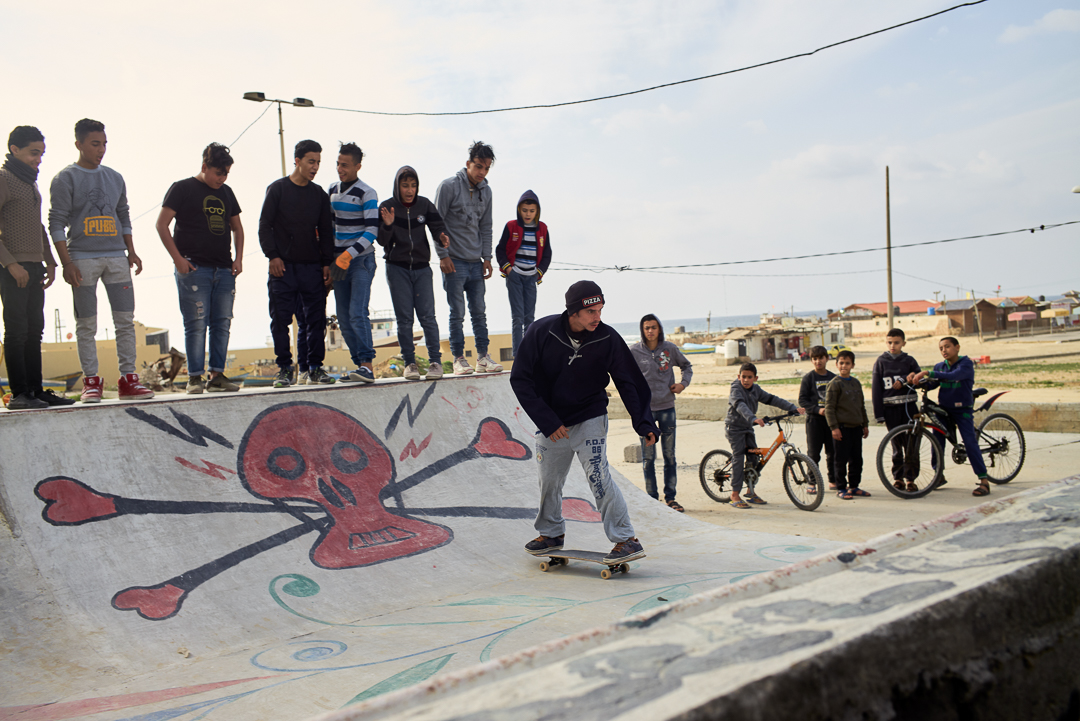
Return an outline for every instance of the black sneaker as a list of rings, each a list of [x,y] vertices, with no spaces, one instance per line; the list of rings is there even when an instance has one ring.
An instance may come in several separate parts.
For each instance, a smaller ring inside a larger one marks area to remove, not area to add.
[[[609,564],[621,563],[640,558],[645,556],[643,548],[636,538],[631,539],[617,543],[610,553],[605,556],[604,561]]]
[[[219,392],[239,392],[240,386],[229,379],[222,373],[220,373],[205,384],[205,389],[208,393]]]
[[[548,537],[540,536],[525,545],[525,550],[532,555],[544,555],[545,552],[561,550],[563,548],[564,534],[557,537]]]
[[[321,366],[311,370],[308,374],[307,385],[327,385],[336,383],[336,378],[327,374],[325,370]]]
[[[34,394],[37,399],[45,402],[49,407],[60,406],[65,406],[74,405],[76,401],[67,397],[58,395],[51,390],[38,391]]]
[[[293,370],[292,365],[288,366],[280,367],[279,372],[275,378],[273,384],[273,388],[283,388],[291,386],[292,381],[291,381]]]
[[[34,393],[26,392],[14,397],[13,396],[6,407],[11,410],[47,409],[49,405],[46,401],[38,399]]]

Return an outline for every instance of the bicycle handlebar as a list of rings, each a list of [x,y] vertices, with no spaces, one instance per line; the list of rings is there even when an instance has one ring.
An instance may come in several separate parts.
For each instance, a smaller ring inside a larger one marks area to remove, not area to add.
[[[798,411],[793,411],[775,416],[767,416],[758,419],[763,421],[766,425],[798,415],[799,415]]]

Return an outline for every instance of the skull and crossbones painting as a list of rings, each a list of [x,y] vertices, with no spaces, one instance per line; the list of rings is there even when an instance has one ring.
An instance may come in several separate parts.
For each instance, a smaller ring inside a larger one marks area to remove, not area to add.
[[[383,441],[357,419],[333,407],[313,402],[283,402],[265,409],[251,421],[237,449],[237,477],[254,502],[180,501],[127,498],[102,491],[68,476],[54,476],[38,482],[33,493],[43,502],[42,517],[51,526],[74,526],[136,515],[169,514],[278,514],[295,519],[295,524],[176,576],[152,585],[126,587],[115,593],[111,606],[120,611],[133,611],[146,620],[164,620],[176,615],[187,597],[202,584],[261,553],[310,534],[317,535],[308,553],[311,564],[329,570],[353,569],[401,559],[444,546],[454,540],[453,529],[425,517],[485,517],[519,519],[534,517],[536,508],[461,506],[441,508],[407,508],[402,493],[460,464],[487,459],[525,461],[533,457],[528,445],[514,438],[506,424],[491,416],[479,421],[471,443],[399,479],[395,459]],[[594,505],[584,499],[565,498],[563,511],[568,519],[594,523],[600,521]],[[134,409],[128,413],[165,431],[166,422]],[[198,424],[172,408],[172,413],[186,429]],[[200,425],[200,429],[232,447],[226,440]]]

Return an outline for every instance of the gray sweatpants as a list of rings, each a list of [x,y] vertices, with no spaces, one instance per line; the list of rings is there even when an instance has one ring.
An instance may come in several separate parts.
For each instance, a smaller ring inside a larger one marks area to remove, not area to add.
[[[136,373],[136,337],[134,327],[134,293],[128,261],[126,256],[72,259],[82,276],[81,285],[73,290],[78,353],[84,376],[98,376],[98,363],[95,337],[97,332],[97,286],[99,279],[105,288],[112,312],[119,369],[122,374]]]
[[[562,490],[575,455],[583,468],[603,522],[605,533],[614,544],[635,537],[625,501],[619,489],[612,480],[606,455],[607,415],[602,415],[568,427],[569,437],[555,442],[539,433],[536,437],[536,453],[541,499],[540,506],[534,527],[544,537],[556,537],[565,534],[565,522],[562,515]]]

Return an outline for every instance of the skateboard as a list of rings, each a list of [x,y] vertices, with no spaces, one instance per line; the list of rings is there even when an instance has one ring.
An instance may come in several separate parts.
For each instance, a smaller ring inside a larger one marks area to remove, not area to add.
[[[608,580],[617,572],[625,574],[629,572],[629,562],[610,563],[605,560],[605,553],[579,550],[561,550],[546,552],[538,555],[548,556],[549,560],[540,563],[540,571],[546,572],[559,566],[568,565],[571,559],[595,563],[606,567],[600,573],[601,579]],[[643,555],[632,560],[639,560],[646,556]]]

